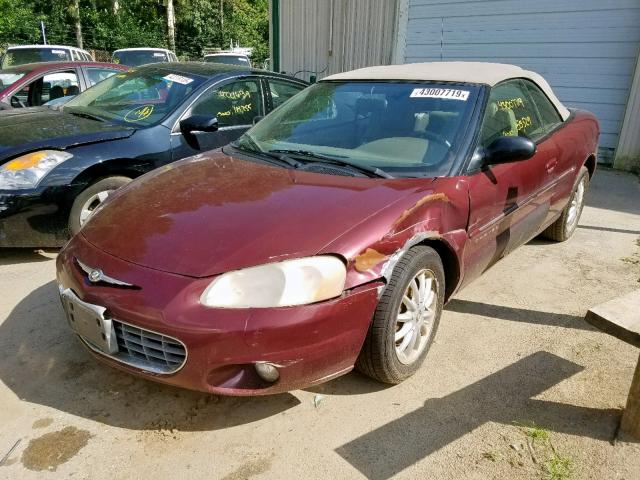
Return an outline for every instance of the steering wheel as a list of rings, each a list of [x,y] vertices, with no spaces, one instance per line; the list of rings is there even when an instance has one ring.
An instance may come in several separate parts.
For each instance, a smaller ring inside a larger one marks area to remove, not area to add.
[[[452,147],[451,143],[443,136],[439,134],[429,131],[425,131],[420,134],[420,138],[424,138],[430,140],[445,146],[449,151]]]
[[[11,104],[15,109],[16,107],[14,100],[18,105],[19,107],[26,108],[26,105],[16,96],[12,96],[10,100]]]

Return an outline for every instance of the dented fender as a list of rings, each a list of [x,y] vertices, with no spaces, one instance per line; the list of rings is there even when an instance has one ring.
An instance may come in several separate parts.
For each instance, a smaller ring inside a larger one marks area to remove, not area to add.
[[[467,234],[466,229],[469,216],[469,197],[467,180],[459,177],[437,178],[422,188],[417,189],[405,198],[383,210],[324,248],[323,252],[341,253],[346,259],[348,264],[345,288],[350,289],[366,283],[382,279],[386,282],[390,279],[398,262],[410,248],[426,242],[437,241],[450,250],[457,258],[459,267],[458,282],[463,276],[462,252],[466,244]]]

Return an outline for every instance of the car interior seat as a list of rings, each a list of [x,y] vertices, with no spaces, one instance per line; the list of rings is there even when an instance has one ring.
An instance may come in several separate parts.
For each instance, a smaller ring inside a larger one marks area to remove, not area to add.
[[[484,135],[482,141],[483,145],[487,146],[496,139],[501,136],[517,136],[518,132],[516,116],[512,109],[506,108],[499,108],[495,102],[491,102],[487,108],[487,113],[484,122],[483,129]]]
[[[49,100],[54,100],[62,97],[66,95],[65,94],[64,91],[62,87],[58,85],[55,85],[50,89]]]
[[[77,85],[72,85],[67,88],[66,96],[74,96],[79,94],[80,93],[79,88]]]

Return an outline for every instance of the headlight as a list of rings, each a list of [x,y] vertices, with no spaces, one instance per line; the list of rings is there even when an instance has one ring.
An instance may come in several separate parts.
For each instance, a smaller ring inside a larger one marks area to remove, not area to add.
[[[0,166],[0,189],[15,189],[32,188],[36,187],[43,177],[47,174],[55,167],[66,160],[73,157],[73,155],[64,151],[48,150],[44,150],[27,154],[14,159]]]
[[[258,308],[292,306],[312,303],[340,296],[344,288],[346,272],[345,264],[335,256],[324,255],[319,256],[283,261],[226,273],[216,278],[203,293],[200,300],[202,304],[209,307],[226,308]]]

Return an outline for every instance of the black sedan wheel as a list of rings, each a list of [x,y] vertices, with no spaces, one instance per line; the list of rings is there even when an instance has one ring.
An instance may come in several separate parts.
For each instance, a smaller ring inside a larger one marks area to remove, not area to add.
[[[75,235],[91,216],[95,210],[109,195],[113,191],[127,184],[132,179],[122,176],[114,176],[104,178],[92,184],[78,195],[74,201],[70,214],[69,223],[69,229],[72,235]]]
[[[396,265],[392,276],[381,297],[356,366],[363,373],[379,381],[392,384],[398,384],[415,373],[423,362],[436,334],[444,302],[445,280],[441,259],[434,249],[424,246],[418,246],[409,250]]]

